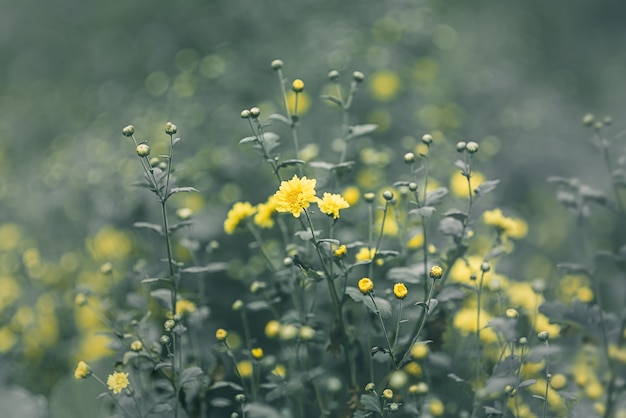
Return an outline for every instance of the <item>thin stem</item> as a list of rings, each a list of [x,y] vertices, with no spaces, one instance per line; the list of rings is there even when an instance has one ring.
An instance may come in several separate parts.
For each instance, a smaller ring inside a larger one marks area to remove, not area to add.
[[[374,297],[372,293],[370,292],[369,294],[370,298],[373,303],[376,310],[376,314],[378,317],[380,321],[383,332],[389,351],[394,367],[396,364],[395,355],[391,344],[388,335],[384,322],[377,305]]]
[[[132,415],[120,404],[118,399],[115,396],[109,389],[107,384],[101,380],[98,376],[91,372],[91,376],[103,386],[107,391],[108,395],[112,398],[115,403],[125,415],[129,418],[133,418],[133,415]]]
[[[397,319],[395,333],[393,345],[393,350],[395,351],[397,344],[398,338],[399,338],[402,309],[402,304],[403,300],[399,298],[399,303]]]
[[[246,222],[246,226],[253,236],[264,259],[267,265],[272,272],[276,271],[276,270],[271,261],[271,260],[265,251],[263,247],[263,241],[258,231],[250,222]]]
[[[485,273],[483,269],[476,291],[477,297],[477,308],[476,331],[476,386],[474,392],[474,403],[473,414],[474,416],[477,406],[478,398],[477,394],[480,377],[481,360],[482,356],[480,340],[480,335],[481,331],[480,322],[481,307],[483,282]]]

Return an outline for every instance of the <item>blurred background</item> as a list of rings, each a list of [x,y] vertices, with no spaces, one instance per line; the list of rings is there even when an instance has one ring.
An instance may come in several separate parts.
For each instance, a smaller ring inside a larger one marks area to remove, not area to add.
[[[454,144],[463,139],[481,143],[479,169],[488,179],[501,178],[501,186],[491,198],[531,224],[528,241],[512,264],[522,279],[551,272],[552,263],[575,256],[578,246],[568,245],[570,222],[554,199],[555,187],[546,183],[548,175],[571,176],[606,191],[610,190],[600,154],[590,143],[591,132],[582,127],[581,117],[589,111],[600,118],[612,114],[615,123],[604,131],[610,139],[626,129],[620,115],[626,107],[626,3],[619,1],[526,2],[393,0],[379,1],[294,0],[215,0],[104,2],[69,0],[0,2],[0,222],[0,272],[27,281],[30,290],[19,294],[23,303],[35,304],[52,289],[69,289],[103,262],[129,256],[140,237],[131,227],[136,220],[159,221],[152,197],[131,187],[141,174],[131,141],[121,135],[121,127],[133,123],[139,140],[149,140],[155,155],[167,145],[163,127],[168,120],[176,123],[183,141],[177,149],[181,182],[198,188],[200,193],[175,199],[173,207],[191,207],[198,215],[194,233],[201,241],[222,240],[227,252],[236,245],[223,234],[222,222],[230,205],[237,200],[263,201],[274,186],[271,174],[252,150],[237,146],[239,139],[251,133],[238,114],[244,109],[259,105],[264,115],[281,110],[278,82],[269,62],[281,57],[287,79],[304,79],[307,102],[303,107],[301,142],[318,144],[320,157],[329,156],[340,126],[340,113],[318,97],[329,90],[328,70],[339,69],[346,87],[355,69],[366,73],[351,114],[352,123],[378,123],[378,130],[361,144],[383,155],[360,188],[374,190],[398,179],[403,154],[414,149],[423,133],[433,133],[440,149],[442,182],[453,170]],[[16,380],[33,392],[47,394],[60,376],[67,375],[73,364],[64,359],[63,327],[59,325],[54,341],[60,353],[46,360],[46,346],[39,341],[40,356],[29,362],[51,369],[48,379],[25,375]],[[354,150],[350,157],[368,166],[372,160]],[[11,321],[15,312],[0,311],[2,321]],[[616,140],[615,148],[621,156],[624,141]],[[54,300],[56,304],[71,303],[70,296]],[[600,230],[609,231],[613,224],[599,222]],[[292,151],[286,139],[285,156]],[[9,295],[0,301],[8,306]]]

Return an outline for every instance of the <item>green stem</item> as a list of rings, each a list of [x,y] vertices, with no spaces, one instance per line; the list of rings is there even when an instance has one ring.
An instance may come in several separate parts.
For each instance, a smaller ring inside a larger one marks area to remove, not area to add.
[[[383,332],[392,361],[394,366],[396,365],[395,355],[391,344],[388,335],[384,322],[377,305],[374,297],[372,293],[370,291],[369,296],[376,310],[376,315],[378,316]]]
[[[250,222],[246,222],[246,226],[253,236],[264,259],[267,265],[272,272],[275,272],[276,270],[271,261],[271,260],[265,251],[263,245],[263,241],[258,231]]]
[[[107,384],[101,380],[98,376],[91,372],[91,376],[103,386],[107,391],[108,395],[112,398],[114,402],[123,413],[129,418],[133,418],[133,415],[132,415],[120,404],[118,399],[115,396],[109,389]]]

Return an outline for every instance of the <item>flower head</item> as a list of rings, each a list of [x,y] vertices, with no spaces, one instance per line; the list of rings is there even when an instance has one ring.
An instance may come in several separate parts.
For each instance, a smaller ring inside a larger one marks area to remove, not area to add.
[[[195,303],[185,299],[181,299],[176,302],[176,313],[182,315],[186,313],[191,313],[195,312],[197,308],[196,307]]]
[[[384,391],[383,389],[382,396],[383,398],[389,400],[393,398],[393,391],[390,389],[385,389]]]
[[[407,294],[408,294],[408,290],[404,284],[405,283],[396,283],[393,288],[393,292],[396,297],[397,298],[402,300],[402,299],[406,298]]]
[[[262,358],[264,354],[263,349],[259,347],[256,347],[251,349],[251,354],[254,359],[258,359],[257,360]]]
[[[358,283],[358,287],[362,294],[367,294],[373,291],[374,285],[371,279],[365,277],[361,279],[360,279]]]
[[[133,351],[138,352],[142,350],[143,346],[142,342],[140,340],[136,340],[131,343],[130,348]]]
[[[88,365],[84,361],[80,361],[77,365],[77,366],[74,373],[74,377],[77,379],[82,379],[88,376],[91,372],[91,371]]]
[[[342,195],[338,194],[324,193],[323,198],[317,202],[320,210],[323,213],[333,217],[334,220],[340,217],[339,210],[344,209],[350,207],[348,203],[343,197]]]
[[[249,202],[236,202],[233,206],[229,211],[226,219],[224,222],[224,229],[227,234],[233,234],[239,224],[244,220],[255,214],[256,210]]]
[[[216,331],[216,339],[219,341],[225,341],[228,336],[228,332],[224,329],[221,328]]]
[[[288,181],[282,181],[278,191],[274,195],[276,199],[276,211],[281,212],[290,212],[294,217],[298,218],[303,210],[309,207],[311,203],[319,201],[319,198],[315,196],[316,179],[299,178],[295,174],[292,179]]]
[[[441,278],[443,274],[443,270],[441,266],[436,265],[432,267],[429,274],[431,278],[436,279],[434,280],[439,279]]]
[[[376,249],[372,248],[362,247],[357,253],[355,256],[356,261],[358,262],[372,260],[374,259],[376,253]]]
[[[276,199],[274,195],[273,195],[268,198],[267,203],[259,203],[256,208],[256,213],[254,217],[254,223],[258,226],[262,228],[271,228],[275,225],[272,216],[276,210]]]
[[[292,86],[293,91],[298,93],[303,91],[304,89],[304,83],[301,79],[297,79],[293,81]]]
[[[347,253],[347,247],[344,245],[342,245],[335,249],[333,254],[334,256],[335,257],[339,259],[345,257],[345,256]]]
[[[114,372],[108,376],[107,381],[107,385],[109,389],[115,394],[121,393],[120,392],[129,386],[129,381],[128,379],[129,373],[119,372]]]

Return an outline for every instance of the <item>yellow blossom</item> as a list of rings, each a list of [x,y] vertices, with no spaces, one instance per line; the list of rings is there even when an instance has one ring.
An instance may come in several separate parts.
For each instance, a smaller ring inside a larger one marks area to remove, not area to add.
[[[589,399],[596,400],[601,398],[604,392],[604,389],[601,383],[594,379],[586,385],[584,389],[584,393]]]
[[[558,373],[554,374],[550,380],[550,384],[553,389],[558,390],[563,389],[567,384],[567,379],[565,375]]]
[[[265,203],[259,203],[256,208],[256,213],[254,217],[254,223],[258,226],[262,228],[272,228],[274,225],[274,221],[272,217],[276,210],[276,199],[274,195],[271,195]]]
[[[374,285],[371,279],[367,278],[361,278],[358,283],[358,287],[361,292],[361,293],[366,294],[370,293],[373,289]]]
[[[550,338],[558,338],[560,335],[561,327],[557,324],[551,324],[546,316],[542,314],[537,314],[535,318],[535,330],[539,332],[544,332],[542,331],[548,332]]]
[[[216,339],[219,341],[225,341],[228,336],[228,332],[224,329],[221,329],[221,328],[216,331]]]
[[[281,364],[277,364],[271,372],[272,374],[277,376],[284,377],[286,376],[286,370],[285,366]]]
[[[4,354],[9,352],[17,342],[17,338],[15,334],[11,330],[8,326],[0,328],[0,353]]]
[[[408,374],[415,377],[419,377],[422,375],[423,371],[421,366],[417,363],[413,361],[408,363],[404,366],[404,371]]]
[[[443,415],[445,410],[444,405],[441,400],[435,398],[430,401],[429,409],[432,416],[441,416]]]
[[[390,400],[393,398],[393,391],[390,389],[384,389],[382,393],[382,397],[385,399]]]
[[[428,354],[429,352],[429,348],[427,344],[420,343],[416,343],[411,349],[411,354],[413,358],[417,359],[421,359],[425,358]]]
[[[497,208],[490,211],[485,211],[483,214],[483,222],[487,225],[495,226],[501,233],[504,238],[509,237],[516,239],[522,238],[526,236],[528,229],[527,223],[522,218],[513,218],[504,216],[501,209]]]
[[[380,101],[388,101],[395,97],[399,91],[401,83],[400,79],[396,73],[388,70],[382,70],[373,74],[370,80],[369,86],[374,98]]]
[[[107,381],[107,385],[109,389],[115,394],[121,393],[120,392],[129,386],[129,381],[128,379],[129,373],[119,372],[114,372],[108,376]]]
[[[88,365],[83,361],[79,361],[76,368],[74,372],[74,377],[77,379],[82,379],[88,376],[91,372],[91,371]]]
[[[176,313],[183,315],[186,313],[192,313],[196,311],[196,307],[195,303],[185,299],[181,299],[176,302]]]
[[[256,210],[249,202],[236,202],[233,206],[229,211],[226,219],[224,222],[224,228],[225,232],[230,235],[234,233],[238,225],[244,220],[250,217],[255,214]]]
[[[251,349],[251,354],[254,359],[260,359],[262,358],[264,354],[263,349],[259,347],[256,347]]]
[[[301,79],[297,79],[293,81],[292,86],[292,90],[295,92],[299,93],[303,91],[304,89],[304,83]]]
[[[587,302],[592,302],[594,298],[594,294],[592,290],[588,287],[581,287],[576,293],[577,298],[581,301],[584,302],[589,303]]]
[[[265,329],[265,333],[266,337],[270,338],[274,338],[279,335],[281,327],[281,325],[279,321],[275,320],[271,320],[266,324]]]
[[[334,220],[340,217],[339,212],[342,209],[348,208],[350,206],[343,197],[342,195],[338,194],[324,193],[323,198],[317,202],[319,208],[321,212],[325,214],[333,217]]]
[[[443,274],[443,270],[441,266],[436,265],[431,268],[429,273],[430,277],[436,280],[441,278]]]
[[[311,203],[318,202],[319,198],[315,196],[316,179],[299,178],[295,174],[292,179],[288,181],[282,181],[278,191],[274,195],[276,199],[276,210],[279,212],[290,212],[294,217],[298,218],[303,210],[309,207]]]
[[[333,253],[336,258],[343,258],[347,253],[347,248],[345,245],[341,245]]]
[[[140,340],[136,340],[131,343],[130,348],[133,351],[138,352],[142,350],[143,346],[142,342]]]
[[[236,366],[238,372],[242,379],[243,378],[248,378],[252,376],[253,370],[253,366],[251,362],[247,360],[243,360],[239,362],[238,362]]]
[[[477,315],[476,308],[461,308],[456,314],[453,321],[453,325],[464,335],[477,332]],[[492,328],[485,328],[492,318],[487,312],[481,310],[480,315],[480,341],[492,343],[497,341],[497,336]]]
[[[376,252],[375,248],[373,248],[361,247],[355,256],[356,261],[358,262],[372,260],[374,259]]]
[[[396,283],[393,288],[393,292],[397,299],[405,299],[408,293],[408,290],[404,284],[405,283]]]

